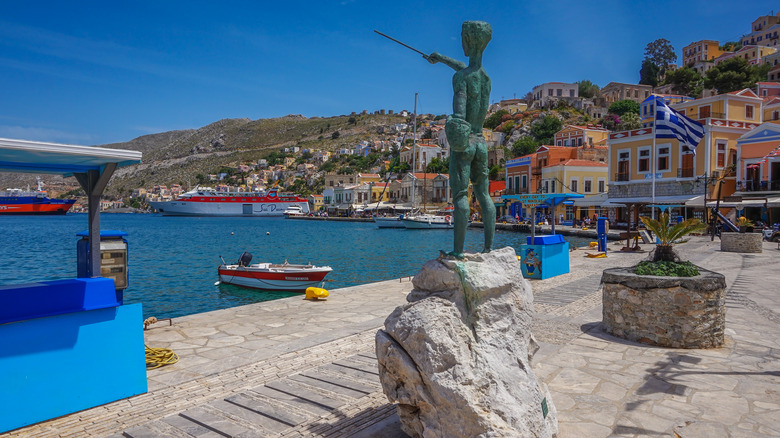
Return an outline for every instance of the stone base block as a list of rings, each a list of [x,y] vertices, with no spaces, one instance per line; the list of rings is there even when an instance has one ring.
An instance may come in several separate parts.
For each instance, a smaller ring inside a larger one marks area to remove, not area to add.
[[[724,341],[726,281],[722,274],[699,268],[701,274],[696,277],[666,277],[639,275],[633,273],[633,268],[614,268],[605,270],[602,277],[603,295],[603,323],[607,332],[621,338],[653,345],[676,348],[712,348],[722,346]]]
[[[743,233],[725,232],[721,234],[721,251],[727,252],[750,253],[762,253],[762,233]]]

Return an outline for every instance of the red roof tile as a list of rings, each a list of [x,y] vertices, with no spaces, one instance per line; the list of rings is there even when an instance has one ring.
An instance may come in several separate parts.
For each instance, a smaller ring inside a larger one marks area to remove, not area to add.
[[[432,173],[414,173],[414,176],[418,179],[433,179],[440,174]]]
[[[501,191],[505,190],[506,186],[506,182],[504,181],[489,181],[489,193],[493,193],[497,191]]]

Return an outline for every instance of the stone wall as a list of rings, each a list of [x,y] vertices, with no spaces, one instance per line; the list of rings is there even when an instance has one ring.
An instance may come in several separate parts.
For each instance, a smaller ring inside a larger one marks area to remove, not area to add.
[[[762,253],[762,233],[745,233],[725,232],[721,234],[721,251],[727,252],[750,253]]]
[[[664,277],[635,275],[632,268],[612,268],[604,271],[601,282],[603,287],[603,324],[608,333],[621,338],[653,345],[676,348],[712,348],[722,346],[724,341],[726,284],[724,275],[699,268],[701,274],[696,277]]]

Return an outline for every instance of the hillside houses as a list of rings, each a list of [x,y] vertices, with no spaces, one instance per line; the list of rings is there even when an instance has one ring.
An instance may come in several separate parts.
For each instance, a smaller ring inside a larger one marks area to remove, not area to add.
[[[577,193],[585,197],[542,213],[569,221],[603,214],[620,226],[628,226],[650,211],[648,205],[668,206],[675,214],[705,218],[708,205],[718,195],[712,179],[717,179],[725,212],[746,214],[755,219],[780,220],[773,199],[780,198],[780,168],[776,147],[780,133],[780,53],[777,48],[780,14],[757,17],[735,51],[725,51],[718,41],[699,36],[679,52],[683,64],[703,73],[723,61],[738,57],[753,65],[768,63],[774,67],[754,88],[719,94],[705,90],[701,98],[674,94],[671,84],[654,88],[624,78],[606,83],[592,98],[581,97],[578,83],[549,81],[535,86],[525,98],[492,100],[490,111],[506,110],[501,128],[483,129],[483,136],[488,146],[488,166],[500,168],[498,180],[504,180],[497,196],[541,193],[556,194]],[[375,202],[381,206],[442,205],[451,200],[447,175],[424,172],[434,160],[449,161],[449,149],[442,117],[418,116],[416,130],[407,111],[401,113],[409,119],[396,118],[354,136],[344,127],[330,127],[323,133],[329,151],[312,149],[312,137],[293,142],[302,146],[286,146],[278,155],[252,163],[233,163],[223,166],[235,170],[246,182],[237,183],[236,175],[218,167],[222,173],[207,176],[211,184],[239,184],[259,190],[279,181],[280,187],[319,191],[315,209],[357,212]],[[654,139],[657,100],[704,125],[706,135],[694,151],[670,139]],[[514,157],[512,144],[528,135],[535,123],[546,115],[553,115],[565,125],[541,146],[518,143],[515,150],[534,150],[531,154]],[[630,116],[608,124],[607,113],[611,104],[628,99],[640,105],[639,121]],[[134,192],[134,196],[172,197],[177,193],[171,185]],[[523,217],[534,214],[531,208],[510,201],[508,210]],[[756,206],[755,196],[764,196],[767,200],[760,209]],[[331,133],[340,131],[342,136],[329,138]]]

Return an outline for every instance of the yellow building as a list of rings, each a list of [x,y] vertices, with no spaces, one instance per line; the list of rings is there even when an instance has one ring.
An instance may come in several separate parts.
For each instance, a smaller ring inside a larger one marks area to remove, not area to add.
[[[765,122],[770,121],[776,121],[780,120],[780,97],[773,97],[763,103],[763,111],[762,109],[763,116],[762,120]]]
[[[711,184],[711,178],[731,174],[725,178],[721,191],[722,198],[735,192],[736,176],[729,170],[736,163],[738,138],[761,123],[762,111],[762,99],[749,89],[683,102],[671,107],[704,125],[704,137],[694,152],[685,146],[681,146],[676,139],[656,139],[653,151],[653,119],[642,129],[612,133],[609,138],[609,204],[629,206],[655,204],[675,205],[675,214],[682,214],[688,209],[694,208],[695,216],[701,217],[704,209],[704,194],[708,200],[715,197],[716,186]],[[642,103],[641,114],[651,115],[655,113],[655,99],[649,99]],[[618,208],[617,217],[609,219],[625,222],[629,220],[627,208]],[[632,209],[632,223],[637,221],[637,209]]]
[[[379,174],[367,173],[358,173],[356,179],[356,183],[360,184],[372,182],[376,183],[380,182],[380,178],[381,179]]]
[[[699,40],[701,41],[694,42],[684,47],[682,52],[683,66],[687,66],[698,61],[710,61],[726,52],[719,49],[719,42],[714,40]]]
[[[717,64],[731,58],[736,57],[742,58],[751,65],[759,64],[763,62],[764,57],[776,53],[779,49],[772,47],[751,45],[749,46],[745,46],[735,52],[725,52],[714,60],[714,63]]]
[[[506,100],[501,100],[498,104],[499,109],[507,110],[510,114],[517,114],[515,113],[526,111],[528,106],[525,102],[520,99],[504,99]]]
[[[380,202],[388,202],[390,199],[390,195],[391,191],[389,187],[389,183],[372,183],[374,184],[369,184],[371,188],[371,203],[382,201]]]
[[[310,205],[310,210],[315,212],[324,210],[324,199],[323,195],[317,194],[313,194],[308,196],[308,200]]]
[[[555,146],[605,146],[609,131],[600,127],[595,127],[591,125],[582,126],[574,125],[566,125],[554,135]]]
[[[541,193],[582,194],[587,198],[607,192],[608,170],[608,163],[586,160],[571,159],[543,167],[541,171]],[[589,217],[595,212],[586,208],[578,208],[573,205],[558,205],[553,211],[549,212],[559,222],[562,214],[564,221]]]

